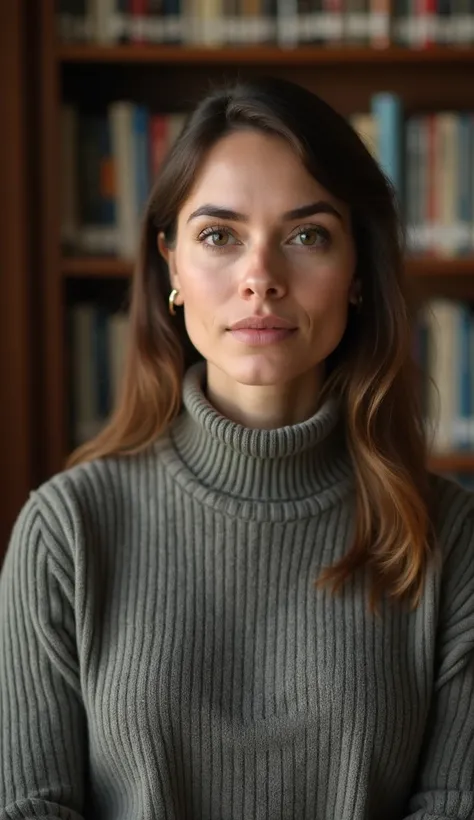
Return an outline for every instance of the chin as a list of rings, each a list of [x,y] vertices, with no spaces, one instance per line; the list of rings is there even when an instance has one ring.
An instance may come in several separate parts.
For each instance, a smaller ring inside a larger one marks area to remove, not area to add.
[[[266,361],[261,359],[264,357],[254,357],[255,361],[249,361],[233,362],[227,366],[222,367],[227,376],[236,382],[250,386],[275,386],[279,384],[283,384],[299,375],[299,374],[295,367],[291,367],[287,364]]]

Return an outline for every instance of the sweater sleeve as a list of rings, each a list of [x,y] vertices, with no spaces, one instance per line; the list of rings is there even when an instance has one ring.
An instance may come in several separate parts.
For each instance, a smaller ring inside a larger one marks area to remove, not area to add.
[[[435,689],[417,780],[409,803],[407,820],[471,820],[474,816],[474,518],[471,512],[465,521],[461,532],[445,561],[443,577],[437,638],[437,659]]]
[[[55,514],[33,493],[16,520],[0,577],[0,820],[24,820],[28,818],[82,820],[83,813],[86,737],[85,711],[82,703],[75,635],[73,561]]]

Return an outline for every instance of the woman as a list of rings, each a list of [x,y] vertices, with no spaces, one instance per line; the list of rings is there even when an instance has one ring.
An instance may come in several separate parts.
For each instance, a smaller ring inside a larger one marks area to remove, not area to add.
[[[474,599],[473,505],[471,496],[451,482],[428,475],[401,271],[401,234],[389,184],[351,127],[321,100],[293,84],[270,80],[215,90],[192,113],[154,188],[145,218],[141,256],[133,283],[129,357],[121,400],[106,430],[72,457],[68,469],[32,493],[15,526],[2,575],[0,621],[1,819],[63,817],[123,820],[271,818],[317,818],[321,820],[465,820],[474,816]]]

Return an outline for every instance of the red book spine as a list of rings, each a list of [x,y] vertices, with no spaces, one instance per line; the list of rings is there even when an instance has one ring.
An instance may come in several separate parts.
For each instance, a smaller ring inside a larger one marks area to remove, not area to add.
[[[131,19],[131,30],[132,34],[131,38],[132,42],[139,44],[144,44],[147,40],[144,32],[145,28],[145,24],[148,8],[148,0],[129,0],[129,11]]]
[[[168,148],[168,117],[165,115],[156,114],[151,116],[150,121],[150,140],[149,140],[151,156],[150,157],[150,164],[152,175],[152,181],[154,181],[159,173],[163,160]]]

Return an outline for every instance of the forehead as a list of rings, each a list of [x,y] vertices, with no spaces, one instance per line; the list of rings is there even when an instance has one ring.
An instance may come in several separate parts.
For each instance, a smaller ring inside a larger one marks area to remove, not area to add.
[[[187,214],[203,203],[228,206],[239,211],[247,211],[253,207],[282,212],[322,199],[329,201],[344,212],[346,206],[335,197],[310,174],[291,145],[281,137],[249,129],[232,133],[219,140],[208,152],[200,168],[188,197],[181,211]]]

